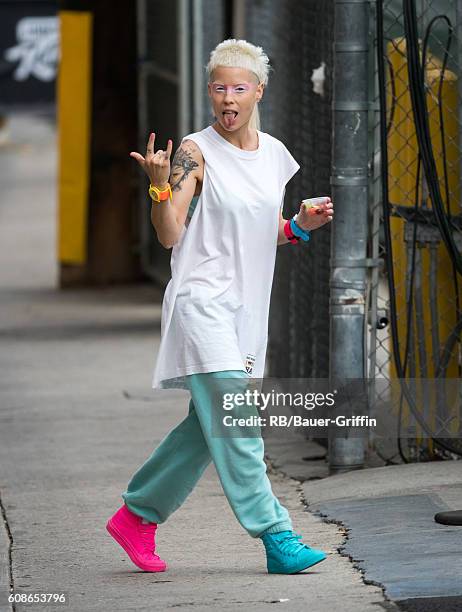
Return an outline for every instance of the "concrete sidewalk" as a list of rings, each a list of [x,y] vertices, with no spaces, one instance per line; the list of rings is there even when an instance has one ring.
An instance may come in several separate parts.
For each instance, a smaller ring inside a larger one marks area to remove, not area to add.
[[[396,608],[386,603],[381,588],[365,584],[350,560],[336,552],[345,540],[345,530],[307,512],[301,501],[301,483],[271,472],[275,492],[291,512],[296,529],[303,534],[305,541],[330,553],[328,559],[308,573],[291,576],[267,575],[262,541],[250,538],[236,522],[211,465],[186,503],[158,531],[158,550],[171,569],[159,575],[140,572],[106,533],[105,522],[118,506],[129,478],[167,432],[186,415],[188,398],[182,391],[153,392],[150,387],[152,368],[159,339],[160,309],[156,293],[150,285],[115,289],[58,292],[55,288],[55,164],[54,127],[45,120],[18,115],[10,123],[10,143],[0,147],[0,178],[2,185],[0,206],[1,312],[0,497],[4,522],[0,524],[0,610],[26,610],[26,605],[6,603],[10,585],[15,593],[65,593],[69,610],[83,612],[101,610],[162,610],[179,607],[198,610],[267,610],[272,603],[290,610],[365,612]],[[59,609],[59,605],[28,604],[27,609]]]
[[[293,429],[282,436],[266,438],[266,448],[279,472],[302,482],[303,497],[311,511],[327,520],[342,526],[348,538],[340,550],[363,574],[365,581],[382,587],[387,598],[397,604],[401,610],[411,612],[460,612],[462,608],[462,527],[437,524],[433,518],[437,512],[462,509],[462,461],[445,461],[380,467],[330,476],[324,458]]]

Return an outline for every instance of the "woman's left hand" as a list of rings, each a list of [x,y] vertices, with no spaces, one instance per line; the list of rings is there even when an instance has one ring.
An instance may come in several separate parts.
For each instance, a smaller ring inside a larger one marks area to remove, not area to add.
[[[300,209],[296,219],[297,225],[303,229],[308,230],[313,230],[322,226],[331,221],[332,221],[334,212],[332,203],[329,197],[326,202],[318,206],[317,214],[313,214],[307,206],[303,203],[301,203]]]

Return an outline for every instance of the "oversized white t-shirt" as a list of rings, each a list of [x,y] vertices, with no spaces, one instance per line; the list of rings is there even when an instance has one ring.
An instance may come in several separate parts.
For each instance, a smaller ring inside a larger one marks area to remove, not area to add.
[[[152,381],[152,388],[186,388],[184,377],[189,374],[228,370],[242,370],[252,377],[263,378],[268,335],[268,318],[278,236],[279,213],[283,203],[286,184],[300,167],[282,142],[266,133],[258,131],[259,147],[253,151],[243,150],[229,142],[210,126],[183,138],[194,141],[201,151],[205,162],[202,189],[192,217],[185,224],[179,240],[172,249],[171,262],[172,277],[166,288],[162,304],[161,341]]]

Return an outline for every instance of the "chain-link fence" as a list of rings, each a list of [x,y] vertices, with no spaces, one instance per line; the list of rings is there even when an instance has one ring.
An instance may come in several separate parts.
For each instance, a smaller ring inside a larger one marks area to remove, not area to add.
[[[410,2],[389,0],[375,5],[378,12],[383,4],[383,28],[376,32],[375,10],[371,14],[371,37],[384,51],[384,72],[378,71],[376,47],[370,46],[375,59],[371,76],[371,96],[376,112],[371,114],[371,256],[383,260],[383,266],[371,273],[370,298],[369,376],[388,380],[391,388],[396,379],[461,378],[460,334],[462,330],[461,307],[460,250],[462,246],[460,195],[461,165],[460,145],[462,129],[460,96],[462,5],[454,1],[433,0]],[[449,397],[441,397],[435,402],[425,394],[414,402],[402,397],[393,407],[399,423],[398,436],[408,437],[414,431],[416,438],[408,446],[407,455],[413,458],[438,454],[442,446],[431,441],[412,409],[416,410],[434,437],[441,439],[445,432],[454,435],[461,427],[460,415],[448,408]],[[386,156],[381,149],[380,108],[386,102]],[[382,178],[386,173],[388,181],[388,206],[383,206],[384,199]],[[379,97],[381,78],[384,82],[385,100]],[[447,448],[458,448],[458,441],[453,439]],[[386,223],[389,223],[390,245],[386,239]],[[387,386],[381,385],[382,393],[387,393]]]

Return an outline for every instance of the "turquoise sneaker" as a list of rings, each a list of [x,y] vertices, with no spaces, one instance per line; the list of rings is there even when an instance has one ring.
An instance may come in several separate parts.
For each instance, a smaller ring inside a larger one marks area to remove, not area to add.
[[[264,533],[261,537],[266,550],[267,560],[267,567],[268,573],[289,574],[297,573],[314,565],[326,559],[327,555],[323,552],[309,547],[299,541],[302,536],[291,531],[282,531],[275,533]]]

